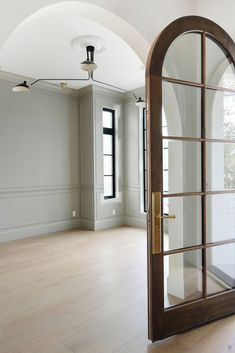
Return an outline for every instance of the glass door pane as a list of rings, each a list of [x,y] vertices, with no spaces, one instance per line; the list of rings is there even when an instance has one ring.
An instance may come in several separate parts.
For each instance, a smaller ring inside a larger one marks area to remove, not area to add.
[[[164,251],[172,250],[197,245],[201,245],[202,241],[202,223],[201,214],[202,216],[201,197],[199,196],[189,196],[185,197],[164,198],[163,207],[163,215],[174,215],[176,219],[163,219],[164,244]]]
[[[163,136],[193,137],[200,138],[201,136],[201,88],[195,87],[179,84],[167,82],[163,82],[163,104],[162,124],[163,130]],[[165,126],[168,129],[164,129]]]
[[[164,256],[164,304],[165,308],[183,303],[189,301],[201,298],[202,296],[202,250],[194,250],[196,251],[191,251]]]
[[[206,43],[206,83],[215,86],[230,88],[235,89],[235,70],[231,60],[228,55],[216,41],[211,39],[207,36]]]
[[[171,45],[168,49],[165,57],[163,71],[163,76],[184,80],[196,82],[201,82],[201,35],[198,33],[187,33],[178,37]]]
[[[206,144],[207,158],[207,191],[221,191],[226,190],[235,189],[235,143],[215,143],[209,142]]]
[[[231,92],[210,90],[208,89],[206,92],[206,132],[207,138],[218,139],[235,139],[235,93]]]
[[[207,234],[207,242],[210,243],[221,241],[225,241],[235,239],[235,193],[227,194],[207,195],[207,200],[206,204],[207,210],[206,214]]]
[[[170,193],[195,192],[201,192],[201,143],[199,142],[184,141],[174,140],[165,140],[164,138],[163,143],[163,180],[164,190],[163,190],[165,194]]]
[[[214,294],[216,293],[226,291],[235,288],[235,243],[212,247],[207,249],[207,256],[208,268],[207,279],[208,295]]]

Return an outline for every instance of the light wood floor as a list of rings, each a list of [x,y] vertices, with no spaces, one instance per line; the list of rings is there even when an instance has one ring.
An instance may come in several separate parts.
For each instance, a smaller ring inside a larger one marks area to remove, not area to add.
[[[82,231],[69,231],[48,236],[31,238],[24,240],[11,242],[0,245],[0,353],[163,353],[235,353],[235,317],[233,316],[154,344],[147,340],[146,281],[146,235],[143,230],[124,227],[115,229],[96,232]]]

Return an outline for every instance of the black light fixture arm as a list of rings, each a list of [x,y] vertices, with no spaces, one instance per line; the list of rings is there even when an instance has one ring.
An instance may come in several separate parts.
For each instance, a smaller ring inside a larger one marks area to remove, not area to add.
[[[32,86],[41,81],[88,81],[91,79],[93,82],[101,84],[107,86],[111,88],[117,89],[119,90],[133,95],[133,96],[136,100],[138,99],[134,92],[132,91],[126,90],[122,88],[106,83],[95,79],[93,75],[93,72],[89,73],[88,71],[88,78],[80,78],[74,79],[76,78],[71,79],[65,78],[57,79],[53,78],[53,79],[48,78],[38,79],[34,81],[29,85]]]
[[[53,78],[53,79],[48,78],[38,79],[34,81],[29,85],[32,86],[41,81],[89,81],[91,77],[90,78],[90,73],[88,73],[88,78],[75,78],[77,79],[73,78],[74,79],[62,78],[58,79],[57,77],[57,79]]]
[[[81,68],[86,71],[87,71],[87,78],[40,78],[34,81],[30,84],[31,87],[41,81],[61,81],[60,85],[64,89],[65,89],[67,85],[64,81],[87,81],[91,80],[92,82],[96,83],[130,94],[134,97],[136,101],[136,105],[140,107],[145,102],[140,98],[142,97],[137,98],[136,94],[132,91],[124,89],[120,87],[95,79],[94,77],[94,73],[93,72],[97,67],[96,63],[94,61],[94,57],[95,47],[91,45],[90,45],[86,47],[87,56],[87,60],[83,61],[81,64]],[[24,82],[14,87],[12,90],[16,92],[29,90],[30,87],[28,86],[26,81],[24,81]]]
[[[98,80],[94,79],[93,72],[91,72],[91,79],[92,81],[97,83],[102,84],[111,88],[117,89],[124,92],[132,94],[136,100],[138,99],[134,92],[132,91],[126,90],[122,88],[106,83]]]

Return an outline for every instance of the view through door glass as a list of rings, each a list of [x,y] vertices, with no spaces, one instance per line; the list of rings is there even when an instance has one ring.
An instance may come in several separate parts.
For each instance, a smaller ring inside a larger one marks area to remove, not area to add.
[[[164,78],[162,84],[162,94],[163,98],[162,121],[163,149],[162,153],[163,167],[163,214],[166,216],[174,214],[175,218],[163,219],[164,269],[164,307],[167,308],[198,299],[224,291],[230,290],[235,287],[235,250],[234,243],[228,244],[222,242],[234,241],[235,227],[235,194],[228,192],[235,190],[235,93],[226,89],[235,88],[235,79],[234,68],[216,42],[207,37],[205,39],[206,52],[205,82],[201,81],[202,64],[200,59],[202,55],[202,35],[198,33],[190,33],[181,36],[175,40],[166,55],[164,65]],[[206,114],[202,114],[201,98],[204,94]],[[207,88],[201,87],[199,83],[205,83],[212,86]],[[204,124],[203,119],[206,120],[206,129],[202,128]],[[190,86],[182,81],[191,81]]]
[[[152,48],[147,72],[149,153],[149,217],[148,221],[149,315],[149,337],[154,341],[203,324],[235,312],[235,122],[235,44],[223,29],[211,21],[197,16],[186,16],[175,21],[164,30]]]

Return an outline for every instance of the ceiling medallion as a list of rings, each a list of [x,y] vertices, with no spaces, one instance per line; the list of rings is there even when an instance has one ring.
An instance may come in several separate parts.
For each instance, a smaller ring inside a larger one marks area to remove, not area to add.
[[[85,51],[88,46],[93,46],[95,49],[96,54],[104,52],[107,48],[107,46],[103,38],[97,36],[89,35],[83,35],[85,36],[80,36],[75,38],[72,42],[71,44],[74,49],[81,49]]]

